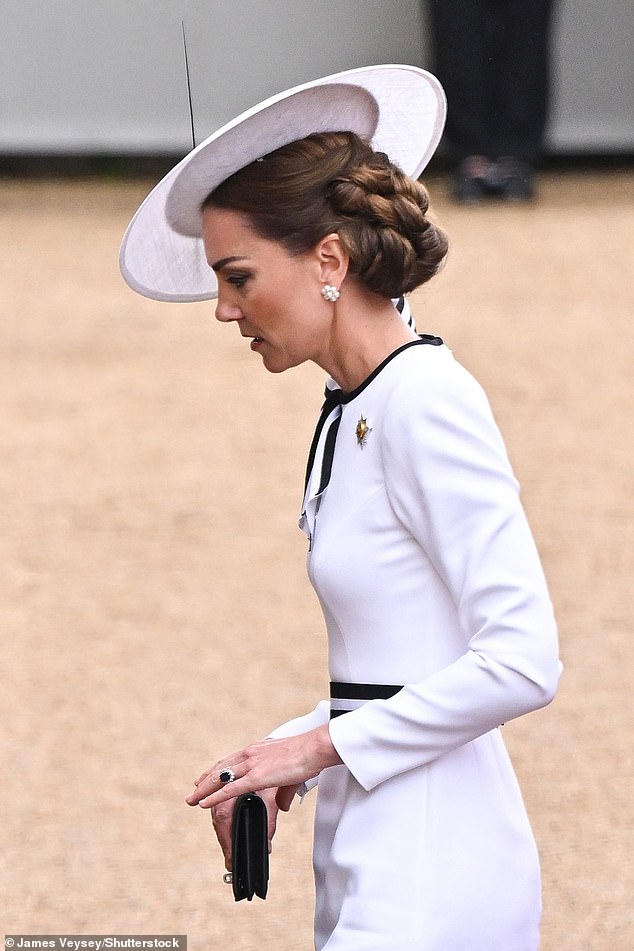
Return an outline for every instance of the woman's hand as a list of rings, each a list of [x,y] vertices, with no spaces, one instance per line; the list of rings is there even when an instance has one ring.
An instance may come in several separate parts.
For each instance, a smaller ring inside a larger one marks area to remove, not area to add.
[[[195,789],[185,800],[190,805],[196,805],[218,811],[217,823],[222,832],[221,844],[225,852],[226,830],[231,824],[226,810],[217,810],[220,805],[234,799],[242,793],[274,789],[276,807],[274,811],[276,817],[278,808],[287,811],[298,786],[317,775],[325,768],[342,762],[330,739],[328,724],[324,725],[298,736],[261,741],[225,757],[203,773],[195,782]],[[218,776],[226,769],[232,770],[236,779],[223,785]]]

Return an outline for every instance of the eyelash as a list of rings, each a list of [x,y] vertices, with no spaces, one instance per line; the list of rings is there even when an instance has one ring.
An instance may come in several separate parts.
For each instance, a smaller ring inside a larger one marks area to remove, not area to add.
[[[237,275],[232,275],[227,278],[227,283],[231,284],[239,289],[244,286],[248,279],[249,275],[243,274],[235,274]]]

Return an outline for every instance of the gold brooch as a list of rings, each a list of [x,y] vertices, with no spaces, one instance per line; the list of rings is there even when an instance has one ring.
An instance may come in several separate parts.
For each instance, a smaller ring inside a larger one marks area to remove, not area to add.
[[[366,438],[371,429],[367,424],[367,420],[361,415],[356,427],[356,434],[358,445],[363,448]]]

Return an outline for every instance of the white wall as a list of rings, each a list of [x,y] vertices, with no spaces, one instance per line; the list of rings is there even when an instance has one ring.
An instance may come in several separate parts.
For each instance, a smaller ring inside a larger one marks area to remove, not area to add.
[[[553,34],[553,95],[550,142],[553,147],[582,148],[597,151],[621,150],[634,151],[634,0],[559,0]]]
[[[0,153],[31,152],[184,152],[191,143],[180,21],[186,22],[197,136],[198,140],[242,109],[287,86],[348,67],[383,62],[430,63],[424,28],[424,4],[417,0],[99,0],[2,0],[2,24],[0,28]],[[550,142],[553,149],[634,150],[633,0],[560,0],[554,35],[554,98]]]

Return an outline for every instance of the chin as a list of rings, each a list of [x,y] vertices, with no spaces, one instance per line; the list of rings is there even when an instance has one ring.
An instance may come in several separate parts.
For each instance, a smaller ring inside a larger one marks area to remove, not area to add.
[[[298,365],[305,361],[299,360],[294,360],[287,357],[286,359],[268,359],[263,356],[263,365],[268,372],[275,374],[281,373]]]

